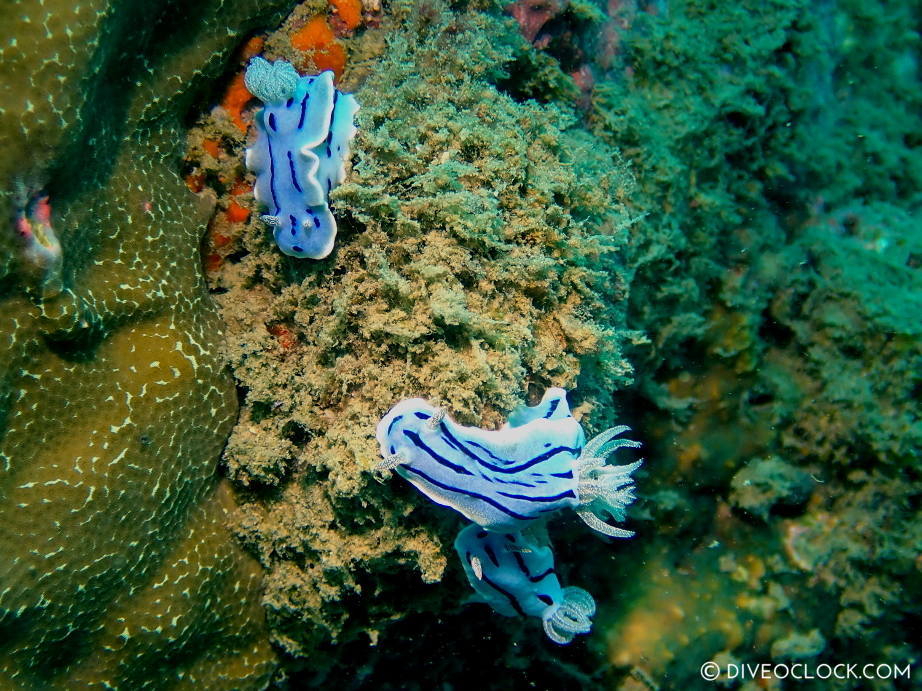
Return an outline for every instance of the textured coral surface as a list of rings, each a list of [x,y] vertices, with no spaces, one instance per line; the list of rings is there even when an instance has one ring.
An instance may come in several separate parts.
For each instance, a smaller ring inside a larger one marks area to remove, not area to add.
[[[63,291],[42,291],[43,276],[30,271],[30,255],[8,223],[0,237],[0,551],[0,682],[4,688],[71,688],[108,684],[128,687],[186,685],[222,687],[259,686],[274,666],[256,597],[260,568],[235,545],[224,524],[232,502],[226,486],[219,486],[215,464],[237,410],[233,386],[216,348],[223,332],[202,278],[198,246],[210,204],[194,198],[178,176],[185,116],[203,85],[220,74],[225,58],[255,22],[279,20],[271,3],[197,3],[191,16],[177,23],[174,3],[21,2],[0,9],[3,78],[0,82],[0,216],[11,219],[25,196],[43,191],[49,195],[53,226],[63,248]]]

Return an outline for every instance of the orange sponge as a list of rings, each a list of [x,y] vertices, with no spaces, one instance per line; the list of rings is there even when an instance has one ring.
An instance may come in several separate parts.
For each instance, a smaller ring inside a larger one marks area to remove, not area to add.
[[[221,104],[229,114],[233,122],[240,130],[245,132],[247,129],[247,125],[242,118],[242,112],[246,105],[253,97],[251,93],[247,90],[244,84],[244,74],[241,72],[234,76]]]
[[[248,219],[250,214],[249,210],[239,204],[235,200],[231,200],[227,207],[226,212],[227,219],[231,222],[244,222]]]
[[[330,4],[336,13],[336,17],[346,30],[351,31],[358,27],[362,20],[362,5],[360,0],[330,0]]]
[[[336,41],[333,33],[325,18],[321,16],[315,16],[309,20],[291,36],[291,45],[297,50],[309,55],[319,70],[332,70],[337,81],[341,76],[345,66],[346,56],[344,48]]]

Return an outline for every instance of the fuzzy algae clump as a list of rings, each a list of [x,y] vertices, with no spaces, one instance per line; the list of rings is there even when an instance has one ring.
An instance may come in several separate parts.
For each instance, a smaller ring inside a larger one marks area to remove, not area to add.
[[[229,329],[228,350],[245,397],[241,419],[224,454],[231,477],[253,492],[239,514],[238,533],[268,569],[266,603],[275,642],[291,655],[309,656],[330,637],[346,645],[363,632],[376,641],[397,618],[442,607],[428,604],[446,596],[414,586],[404,571],[413,564],[427,583],[442,578],[455,526],[442,530],[406,491],[377,484],[370,471],[378,459],[372,433],[379,418],[401,397],[426,396],[459,412],[465,423],[495,425],[521,401],[518,392],[540,393],[547,385],[580,386],[577,412],[591,428],[603,427],[614,418],[609,392],[629,381],[631,371],[621,350],[634,335],[623,327],[624,274],[619,255],[628,237],[630,216],[625,206],[632,182],[614,151],[587,136],[568,107],[517,102],[497,88],[519,51],[530,51],[511,20],[474,11],[454,13],[440,3],[400,4],[377,31],[368,31],[353,49],[366,57],[362,70],[344,74],[344,89],[353,90],[361,102],[351,177],[330,196],[341,234],[331,258],[306,266],[278,255],[259,223],[251,220],[240,238],[246,254],[213,276]],[[227,136],[218,111],[197,137]],[[407,598],[408,586],[422,596]],[[283,43],[269,36],[267,47]]]
[[[638,372],[636,398],[650,442],[652,482],[663,487],[649,498],[650,519],[663,540],[674,540],[675,568],[655,574],[666,592],[683,592],[690,583],[715,579],[696,553],[709,549],[737,586],[737,622],[743,635],[731,640],[707,633],[719,631],[724,613],[713,611],[708,625],[676,629],[673,624],[644,636],[672,641],[668,653],[636,644],[618,619],[614,620],[609,657],[639,676],[695,684],[700,678],[689,658],[761,661],[790,650],[790,641],[825,642],[801,647],[812,662],[838,661],[842,651],[910,660],[919,653],[910,633],[918,611],[918,587],[904,580],[919,573],[920,524],[916,465],[922,445],[917,400],[922,347],[918,319],[922,286],[918,269],[922,158],[917,147],[920,105],[915,60],[919,44],[911,12],[885,4],[846,2],[824,7],[795,2],[725,4],[677,1],[661,14],[637,13],[619,34],[619,57],[597,86],[591,118],[595,132],[634,161],[638,184],[635,202],[647,212],[631,248],[630,324],[649,333],[652,343],[631,353]]]
[[[241,2],[229,11],[223,2],[197,2],[192,15],[178,23],[174,3],[28,2],[11,4],[0,10],[0,42],[4,77],[0,85],[0,217],[7,219],[0,236],[0,574],[0,687],[17,688],[221,686],[238,688],[263,685],[275,665],[256,597],[260,583],[259,566],[239,549],[223,524],[233,501],[214,469],[236,411],[234,389],[217,349],[223,331],[204,285],[198,247],[210,204],[191,195],[178,176],[185,116],[208,82],[220,75],[226,56],[256,22],[278,20],[272,2]]]

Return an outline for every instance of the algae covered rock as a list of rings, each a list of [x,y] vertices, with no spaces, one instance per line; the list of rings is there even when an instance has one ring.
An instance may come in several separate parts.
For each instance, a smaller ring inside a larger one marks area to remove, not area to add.
[[[262,615],[255,597],[260,581],[259,567],[233,543],[223,523],[233,500],[216,478],[216,461],[236,413],[235,391],[216,348],[223,331],[201,277],[199,243],[210,206],[192,195],[178,176],[185,117],[204,87],[220,74],[227,54],[257,22],[272,21],[280,2],[195,3],[190,16],[177,17],[174,3],[22,2],[0,9],[3,79],[0,83],[0,216],[16,220],[0,234],[0,580],[0,686],[40,688],[107,684],[134,688],[186,684],[213,686],[261,685],[273,668],[273,655],[261,630]],[[48,271],[31,271],[37,258],[58,252],[51,290]]]
[[[637,427],[648,431],[651,483],[671,488],[649,517],[676,557],[662,590],[680,593],[689,581],[714,577],[698,560],[712,552],[726,572],[725,593],[736,589],[730,620],[741,634],[712,649],[742,660],[761,660],[810,634],[804,653],[826,661],[845,648],[872,657],[896,651],[908,661],[918,655],[911,624],[919,615],[916,559],[922,532],[916,467],[922,445],[917,401],[922,347],[919,330],[920,154],[916,16],[910,8],[848,0],[831,5],[790,2],[720,4],[706,0],[670,1],[668,13],[636,13],[619,31],[618,58],[598,86],[591,115],[596,134],[622,149],[636,166],[638,207],[649,212],[637,231],[630,296],[633,325],[650,333],[651,345],[635,352],[638,406],[654,408]],[[628,626],[616,623],[610,647],[634,653],[614,656],[656,679],[697,650],[692,644],[662,652],[643,644],[658,635],[668,640],[676,626],[692,640],[725,624],[714,609],[702,632],[703,615],[661,625],[659,631],[629,626],[644,616],[629,605]],[[700,683],[696,667],[669,683]],[[755,522],[730,509],[734,506],[765,519]],[[700,545],[688,555],[689,537]]]
[[[331,257],[305,267],[279,255],[258,223],[251,221],[242,235],[242,251],[214,277],[229,330],[229,350],[237,377],[246,394],[241,420],[224,455],[232,478],[253,490],[240,512],[238,532],[268,570],[266,602],[275,642],[302,665],[343,665],[341,660],[311,656],[332,637],[344,651],[364,648],[365,635],[412,654],[395,620],[416,616],[431,617],[457,599],[453,590],[420,587],[443,577],[454,528],[424,518],[413,496],[375,482],[370,471],[378,461],[373,432],[378,419],[401,397],[423,396],[453,408],[463,422],[494,426],[521,402],[521,391],[539,395],[548,385],[578,386],[577,415],[594,431],[615,420],[610,393],[632,377],[623,349],[636,334],[625,329],[622,299],[626,281],[620,254],[630,234],[629,194],[633,183],[615,151],[588,136],[568,106],[516,101],[499,87],[519,52],[531,50],[510,18],[428,2],[395,4],[379,30],[369,31],[353,45],[361,67],[344,75],[343,86],[361,102],[351,175],[330,197],[341,233]],[[205,137],[220,131],[220,113],[203,125]],[[266,59],[281,57],[270,48],[285,42],[270,35]]]
[[[763,459],[754,459],[735,474],[731,482],[732,491],[729,498],[731,503],[753,515],[766,519],[772,510],[793,510],[802,506],[808,499],[815,482],[806,471],[791,465],[776,457],[770,457]]]

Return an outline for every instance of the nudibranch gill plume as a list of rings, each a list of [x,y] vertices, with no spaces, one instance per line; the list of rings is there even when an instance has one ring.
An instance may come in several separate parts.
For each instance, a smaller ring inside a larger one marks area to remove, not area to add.
[[[501,429],[493,431],[459,425],[440,410],[421,399],[404,400],[392,408],[378,424],[376,435],[384,460],[379,469],[392,469],[436,503],[455,509],[476,524],[489,531],[516,533],[564,508],[572,508],[591,528],[612,537],[630,537],[633,532],[611,525],[607,520],[624,521],[626,508],[634,499],[632,474],[643,461],[621,466],[605,465],[607,455],[620,448],[641,446],[636,442],[619,437],[628,427],[613,427],[587,442],[582,428],[571,414],[564,389],[550,388],[537,406],[518,408]]]
[[[356,132],[353,120],[359,106],[354,96],[340,92],[333,86],[333,72],[325,71],[315,76],[299,76],[292,64],[280,60],[272,63],[260,57],[254,57],[247,68],[245,82],[247,89],[266,105],[255,117],[257,136],[246,152],[246,166],[256,175],[255,198],[269,210],[261,219],[272,227],[275,239],[281,251],[293,257],[322,259],[333,250],[337,226],[328,204],[330,192],[345,179],[345,162],[349,156],[349,145]]]

